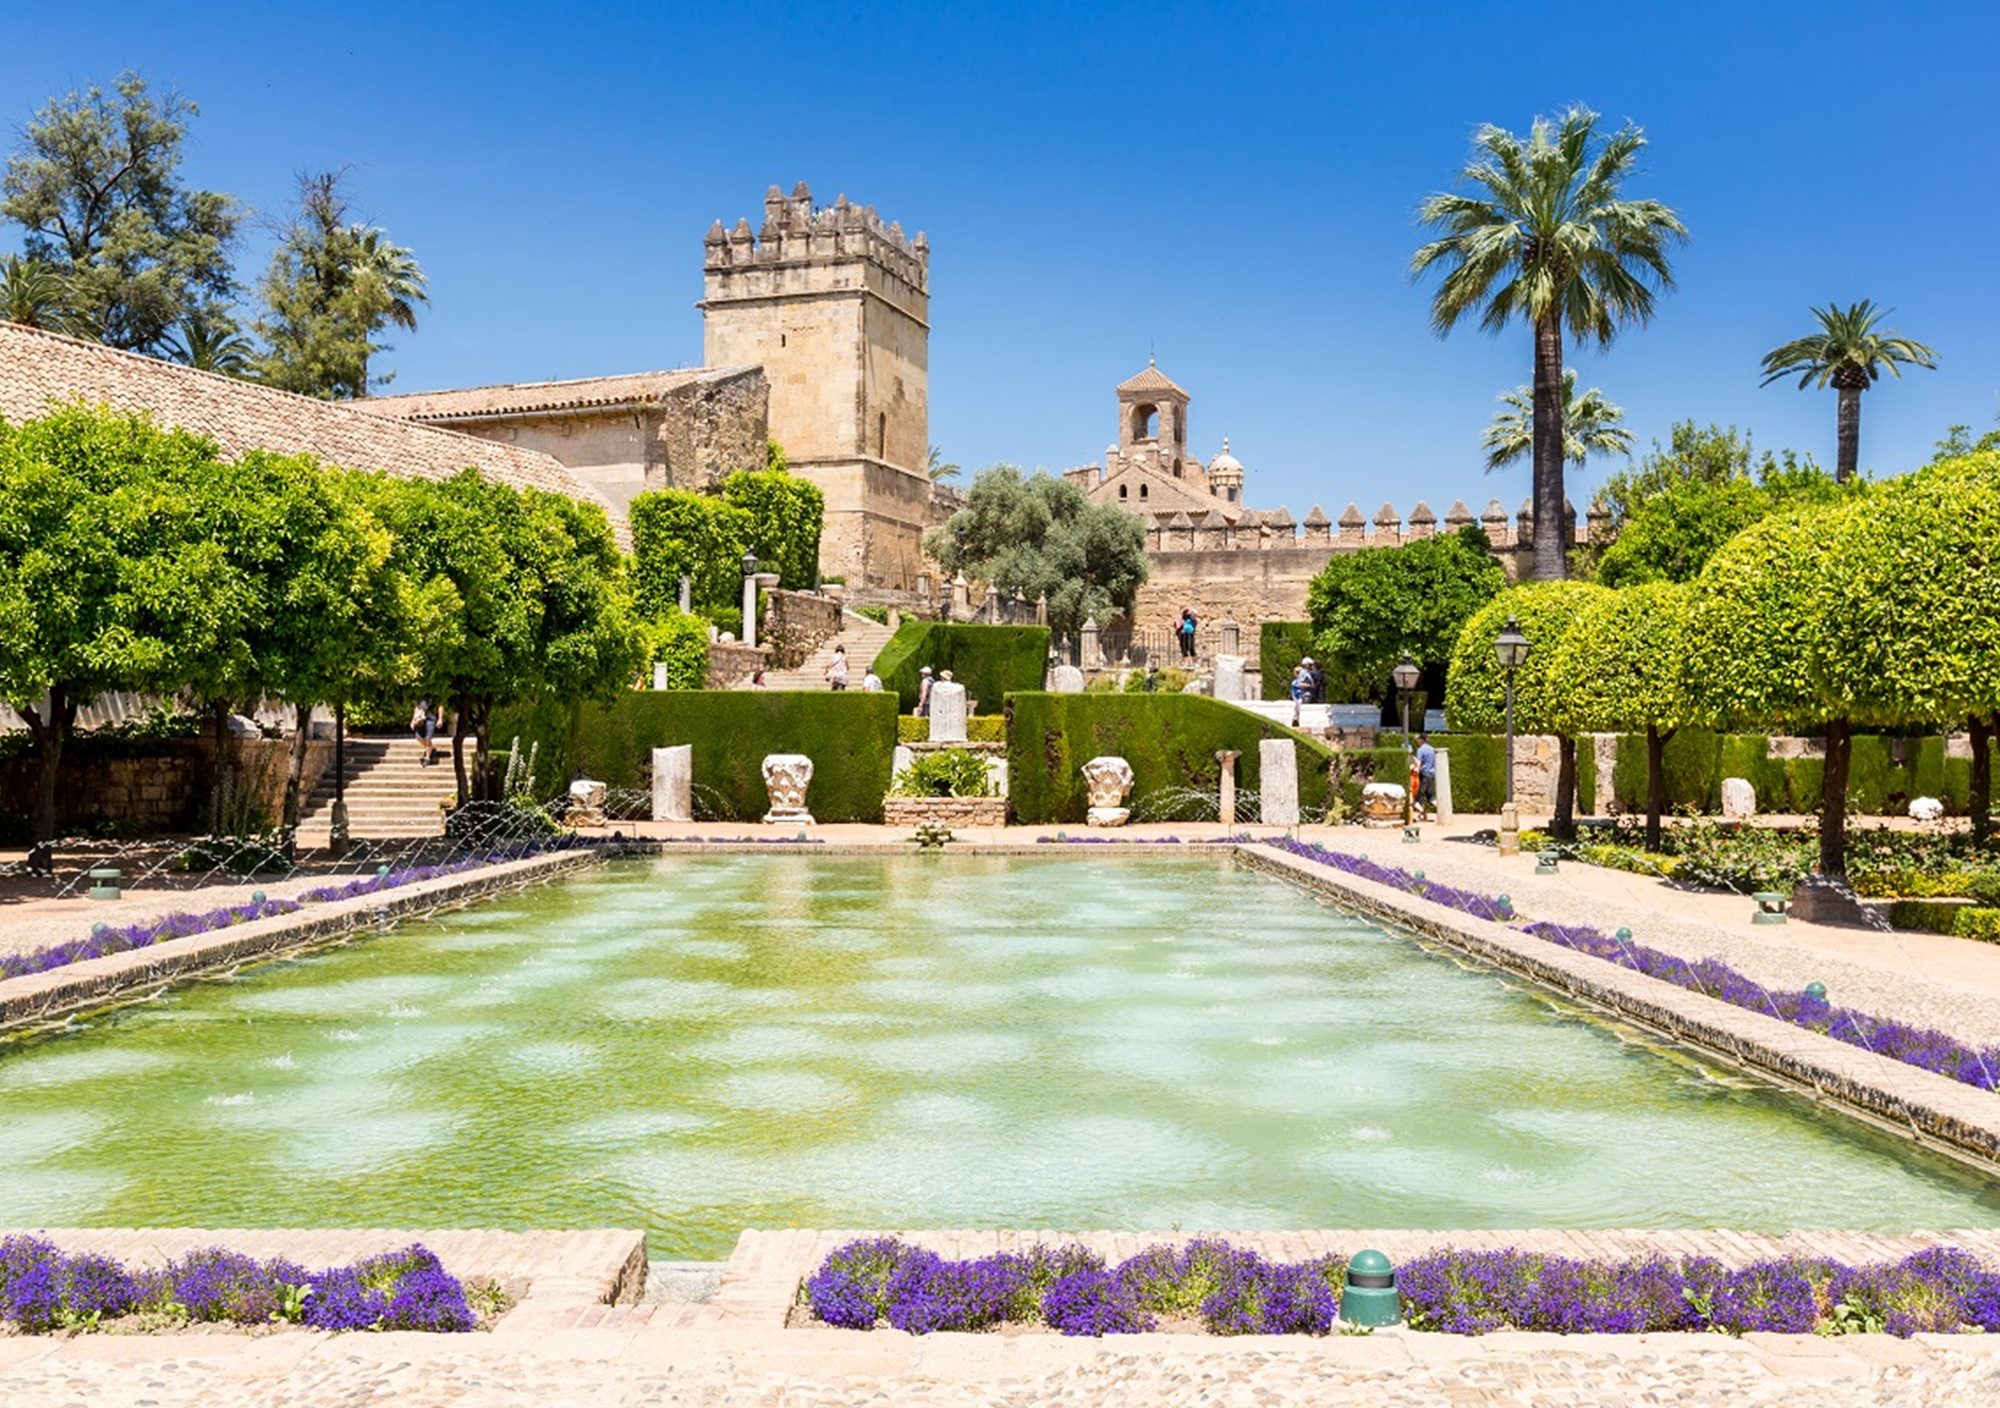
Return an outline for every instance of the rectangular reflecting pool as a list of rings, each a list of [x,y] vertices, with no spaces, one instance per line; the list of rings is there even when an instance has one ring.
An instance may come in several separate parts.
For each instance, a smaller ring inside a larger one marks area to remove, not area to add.
[[[1592,1019],[1209,855],[1168,858],[699,856],[625,862],[331,950],[188,986],[54,1034],[0,1045],[0,1225],[645,1227],[656,1258],[721,1256],[743,1226],[1144,1228],[1833,1227],[1899,1231],[2000,1224],[2000,1189],[1905,1142]]]

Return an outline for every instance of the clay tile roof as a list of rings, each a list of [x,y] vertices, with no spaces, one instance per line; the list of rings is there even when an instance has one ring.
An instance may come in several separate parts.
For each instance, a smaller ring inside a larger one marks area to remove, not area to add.
[[[425,422],[517,415],[592,408],[658,400],[678,389],[705,380],[724,379],[750,371],[750,367],[646,372],[557,381],[504,384],[380,396],[353,403],[356,408],[378,415]]]
[[[1309,512],[1304,521],[1305,525],[1310,527],[1327,525],[1331,522],[1324,513],[1323,509],[1316,503]]]
[[[443,479],[472,466],[499,482],[560,493],[604,507],[621,542],[629,546],[629,530],[623,515],[555,459],[541,453],[356,410],[352,404],[319,400],[7,322],[0,322],[0,417],[16,422],[46,414],[51,406],[78,399],[122,411],[149,413],[158,423],[207,436],[228,456],[259,449],[285,453],[310,453],[330,464],[412,478]]]
[[[1143,393],[1168,392],[1186,398],[1188,393],[1158,370],[1156,365],[1149,361],[1148,367],[1120,384],[1115,388],[1118,393]]]
[[[1176,511],[1168,521],[1166,526],[1170,528],[1190,528],[1194,525],[1184,511]]]
[[[1436,522],[1436,516],[1425,501],[1419,501],[1410,515],[1410,521],[1414,523],[1425,522]]]
[[[1365,520],[1358,507],[1354,502],[1350,501],[1340,518],[1339,523],[1343,526],[1353,526],[1365,524]]]

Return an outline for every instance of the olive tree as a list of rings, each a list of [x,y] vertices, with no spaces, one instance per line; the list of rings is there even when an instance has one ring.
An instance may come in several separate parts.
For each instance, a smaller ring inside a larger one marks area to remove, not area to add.
[[[1555,734],[1559,744],[1559,768],[1551,832],[1565,839],[1573,835],[1577,773],[1574,735],[1567,730],[1554,665],[1564,640],[1579,616],[1610,593],[1605,588],[1574,581],[1551,581],[1518,585],[1501,592],[1467,621],[1452,652],[1446,692],[1447,711],[1454,729],[1488,731],[1502,727],[1506,679],[1494,653],[1494,641],[1509,619],[1514,618],[1530,643],[1526,659],[1514,674],[1514,724],[1517,732]]]
[[[1693,721],[1684,678],[1685,642],[1688,600],[1685,587],[1657,582],[1607,593],[1580,612],[1557,646],[1550,663],[1555,712],[1562,734],[1573,735],[1587,731],[1644,732],[1647,757],[1647,850],[1659,850],[1665,789],[1663,747],[1681,725]]]

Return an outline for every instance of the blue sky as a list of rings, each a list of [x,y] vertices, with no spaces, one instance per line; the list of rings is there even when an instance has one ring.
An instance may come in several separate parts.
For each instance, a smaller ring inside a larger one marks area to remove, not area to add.
[[[1434,336],[1407,270],[1418,200],[1452,181],[1478,123],[1516,127],[1577,101],[1644,126],[1653,144],[1633,191],[1673,204],[1694,235],[1654,323],[1575,361],[1624,408],[1642,446],[1682,417],[1745,426],[1761,444],[1833,458],[1834,394],[1757,386],[1761,352],[1808,329],[1808,305],[1870,296],[1896,310],[1890,324],[1937,347],[1942,368],[1887,383],[1864,398],[1862,463],[1888,470],[1921,462],[1950,422],[1990,426],[2000,409],[2000,184],[1992,180],[2000,119],[1990,63],[2000,48],[2000,4],[1259,6],[643,5],[45,6],[10,17],[0,76],[10,129],[48,95],[135,68],[200,103],[189,174],[275,215],[299,170],[351,164],[359,208],[416,251],[431,276],[434,307],[388,358],[399,391],[698,363],[701,238],[712,219],[757,214],[765,186],[805,179],[824,201],[843,191],[933,242],[932,438],[967,467],[1003,460],[1054,469],[1097,459],[1115,430],[1111,388],[1154,352],[1192,395],[1191,438],[1204,459],[1229,435],[1254,505],[1399,507],[1526,496],[1526,469],[1486,476],[1476,443],[1498,393],[1529,378],[1529,334]],[[254,279],[269,239],[253,229],[241,265]]]

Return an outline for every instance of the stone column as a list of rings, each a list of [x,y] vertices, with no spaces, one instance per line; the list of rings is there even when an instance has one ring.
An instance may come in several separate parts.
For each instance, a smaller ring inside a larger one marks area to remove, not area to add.
[[[663,691],[669,688],[668,664],[663,661],[655,661],[652,670],[652,688],[657,691]]]
[[[1259,785],[1261,800],[1261,818],[1264,824],[1287,827],[1297,826],[1300,822],[1300,808],[1296,748],[1292,738],[1259,740]]]
[[[1435,784],[1437,821],[1441,824],[1450,823],[1454,818],[1448,750],[1440,749],[1436,752],[1435,767]]]
[[[680,574],[678,588],[678,609],[684,613],[691,612],[692,580],[690,574]]]
[[[1240,625],[1231,617],[1226,617],[1219,625],[1220,636],[1219,653],[1234,656],[1240,655]]]
[[[743,578],[741,613],[742,617],[742,628],[738,636],[744,645],[753,647],[757,645],[758,574],[750,574]]]
[[[971,609],[969,585],[962,572],[955,575],[951,585],[953,619],[961,621],[971,621]]]
[[[1101,668],[1103,662],[1099,646],[1099,627],[1093,615],[1087,618],[1081,629],[1080,636],[1080,666],[1087,671],[1092,669]]]
[[[652,811],[654,821],[692,821],[691,744],[652,749],[652,768],[653,788]]]
[[[1048,600],[1045,593],[1038,597],[1036,605],[1036,624],[1045,627],[1048,623]]]
[[[1233,825],[1236,820],[1235,798],[1236,764],[1241,752],[1235,750],[1220,750],[1215,755],[1219,764],[1219,820],[1223,826]]]
[[[941,677],[933,686],[929,698],[929,738],[931,742],[960,743],[967,741],[967,695],[965,687],[947,678]]]
[[[1240,655],[1230,654],[1217,654],[1214,661],[1213,696],[1216,700],[1241,701],[1245,698],[1245,661]]]

